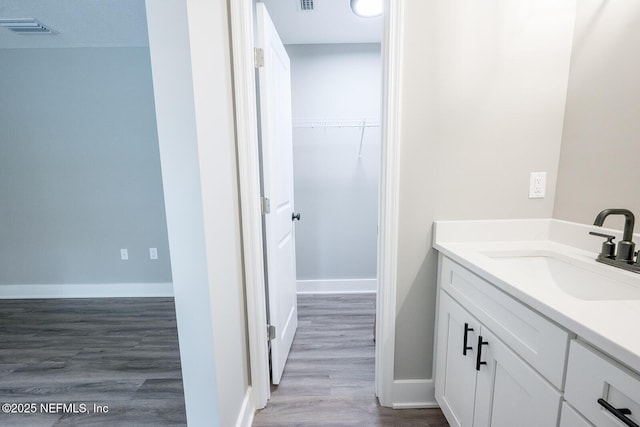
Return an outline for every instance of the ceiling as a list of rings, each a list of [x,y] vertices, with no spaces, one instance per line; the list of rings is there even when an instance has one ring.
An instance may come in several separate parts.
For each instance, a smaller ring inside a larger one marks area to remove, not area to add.
[[[148,46],[145,6],[144,0],[0,0],[0,19],[15,18],[34,18],[56,32],[52,35],[22,35],[14,33],[0,26],[0,49],[13,48],[64,48],[87,47],[135,47]]]
[[[382,17],[370,18],[362,18],[355,15],[350,8],[350,0],[314,0],[314,11],[300,11],[300,0],[262,0],[266,7],[284,44],[350,43],[360,43],[381,42],[383,22]]]
[[[20,35],[0,26],[0,49],[15,48],[67,48],[90,47],[141,47],[148,46],[148,41],[144,0],[0,0],[0,19],[19,18],[35,18],[56,33],[52,35]],[[382,31],[382,18],[361,18],[352,13],[348,0],[314,0],[314,11],[300,11],[300,0],[263,0],[282,39],[284,44],[355,43],[380,42]]]

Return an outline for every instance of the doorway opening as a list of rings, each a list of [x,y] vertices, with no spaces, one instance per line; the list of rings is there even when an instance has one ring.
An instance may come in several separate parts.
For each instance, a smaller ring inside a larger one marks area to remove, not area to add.
[[[270,333],[269,352],[272,384],[279,385],[298,325],[298,295],[302,296],[304,306],[311,305],[320,311],[347,310],[349,305],[371,302],[368,331],[363,334],[369,340],[371,391],[373,386],[375,295],[377,287],[377,243],[381,142],[381,56],[382,16],[364,18],[356,15],[345,2],[323,3],[319,10],[288,2],[265,0],[256,4],[257,83],[262,196],[266,291],[266,310]],[[324,29],[342,21],[341,35],[322,31],[299,31],[299,25]],[[312,294],[371,294],[357,298],[311,298]],[[355,336],[343,338],[354,343]]]
[[[234,73],[236,128],[243,237],[243,245],[252,394],[254,407],[258,409],[264,407],[270,395],[270,386],[265,303],[266,299],[262,237],[262,205],[260,198],[259,156],[256,113],[255,56],[254,27],[255,1],[244,0],[230,3]],[[402,2],[391,2],[384,0],[384,29],[382,39],[382,73],[381,160],[378,233],[378,285],[376,301],[375,393],[383,406],[393,406],[394,379],[393,374],[395,343],[395,318],[397,239],[399,160],[399,80]]]

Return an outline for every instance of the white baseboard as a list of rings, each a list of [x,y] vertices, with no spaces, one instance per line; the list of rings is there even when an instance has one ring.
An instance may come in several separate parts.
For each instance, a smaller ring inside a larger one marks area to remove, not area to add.
[[[420,408],[437,408],[439,406],[435,399],[435,389],[433,379],[428,380],[394,380],[393,385],[393,409]]]
[[[252,399],[252,389],[250,385],[246,392],[236,423],[236,427],[251,427],[253,421],[255,410]]]
[[[345,293],[375,293],[377,290],[377,279],[334,279],[330,280],[297,280],[297,293],[300,294]]]
[[[166,283],[118,283],[96,284],[16,284],[0,285],[0,299],[38,299],[61,298],[98,298],[121,297],[174,297],[173,284],[170,282]]]

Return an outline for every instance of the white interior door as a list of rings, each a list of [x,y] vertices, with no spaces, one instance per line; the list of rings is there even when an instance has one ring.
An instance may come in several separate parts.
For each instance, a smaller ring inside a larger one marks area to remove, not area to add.
[[[279,384],[293,340],[298,323],[297,310],[294,224],[293,219],[294,208],[291,97],[290,63],[289,58],[263,3],[257,3],[258,48],[262,48],[264,55],[264,66],[259,68],[259,84],[261,127],[261,145],[264,197],[269,199],[269,212],[265,216],[265,230],[269,324],[275,327],[275,337],[271,342],[271,374],[273,384]]]

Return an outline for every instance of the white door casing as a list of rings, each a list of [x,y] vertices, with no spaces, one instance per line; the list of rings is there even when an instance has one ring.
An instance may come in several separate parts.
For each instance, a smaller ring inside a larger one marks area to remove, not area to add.
[[[264,278],[262,264],[263,260],[262,229],[260,222],[260,177],[258,163],[258,146],[256,106],[256,91],[254,77],[254,9],[252,0],[233,0],[229,5],[231,26],[238,161],[245,277],[247,282],[246,289],[247,315],[250,358],[252,403],[257,410],[266,406],[270,393],[266,339]],[[380,224],[378,248],[378,275],[376,348],[375,389],[381,405],[390,407],[394,406],[394,368],[396,300],[399,176],[399,147],[401,139],[400,115],[402,40],[403,1],[384,0],[385,5],[382,58],[383,68],[382,154],[380,190]]]
[[[263,51],[264,64],[259,69],[259,87],[260,101],[262,170],[264,197],[269,198],[269,213],[265,214],[264,224],[267,274],[267,293],[270,325],[275,327],[275,336],[271,342],[271,376],[273,384],[279,384],[297,327],[297,305],[294,224],[292,218],[294,211],[292,129],[290,65],[289,58],[263,3],[257,3],[257,47]]]

